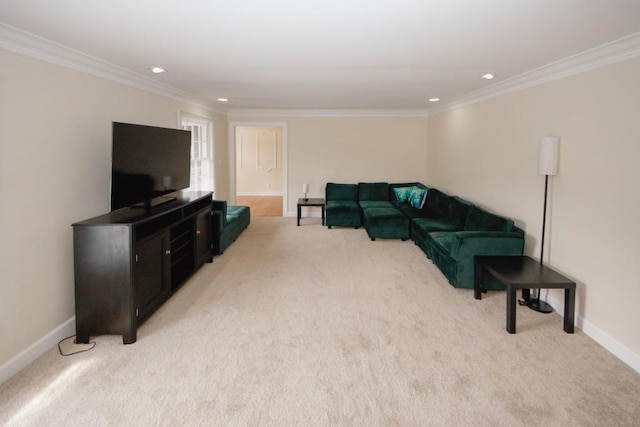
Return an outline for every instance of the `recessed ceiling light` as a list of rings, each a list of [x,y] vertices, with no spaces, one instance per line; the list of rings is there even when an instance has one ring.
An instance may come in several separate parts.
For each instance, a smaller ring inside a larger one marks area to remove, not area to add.
[[[437,102],[441,99],[440,98],[434,97],[435,98],[431,98],[430,97],[429,102]]]
[[[216,99],[220,102],[228,102],[228,99],[227,98],[219,97],[221,98]]]
[[[495,78],[494,74],[488,73],[483,75],[480,77],[487,80],[491,80]]]
[[[166,71],[166,70],[160,67],[153,67],[149,70],[154,74],[158,74],[165,73]]]

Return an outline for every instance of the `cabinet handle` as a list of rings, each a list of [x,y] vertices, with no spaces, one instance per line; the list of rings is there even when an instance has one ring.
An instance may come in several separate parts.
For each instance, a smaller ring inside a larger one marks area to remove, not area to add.
[[[165,253],[166,255],[170,255],[171,253],[171,251],[170,250],[166,250]]]

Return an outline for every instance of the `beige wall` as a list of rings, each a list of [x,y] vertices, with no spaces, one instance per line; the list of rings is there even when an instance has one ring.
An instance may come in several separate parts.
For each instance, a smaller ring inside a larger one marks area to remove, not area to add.
[[[287,180],[284,191],[288,193],[287,215],[295,215],[297,198],[302,197],[302,183],[307,182],[310,186],[309,197],[324,197],[324,190],[327,182],[339,182],[380,181],[392,182],[413,181],[426,181],[427,137],[427,119],[422,117],[234,117],[229,122],[261,123],[280,122],[286,124],[287,136]]]
[[[221,151],[217,158],[227,158],[227,119],[210,111],[82,73],[0,50],[0,234],[4,243],[0,258],[2,275],[0,308],[0,366],[74,316],[74,291],[71,223],[107,212],[109,195],[111,138],[111,121],[120,121],[177,128],[179,110],[215,118],[217,148]],[[226,187],[226,165],[219,165],[220,182]]]
[[[485,205],[495,211],[514,217],[527,231],[526,253],[538,257],[543,205],[544,177],[537,174],[537,154],[539,137],[549,135],[560,136],[559,174],[551,178],[550,211],[546,241],[545,260],[578,282],[578,311],[584,330],[637,365],[640,358],[640,326],[638,263],[640,259],[640,200],[638,189],[640,178],[640,122],[638,113],[640,96],[640,59],[634,59],[430,117],[428,175],[430,184]],[[550,298],[561,304],[561,293],[552,292]]]
[[[239,126],[235,130],[236,154],[236,194],[248,196],[267,196],[282,195],[283,185],[283,156],[282,131],[281,127]]]

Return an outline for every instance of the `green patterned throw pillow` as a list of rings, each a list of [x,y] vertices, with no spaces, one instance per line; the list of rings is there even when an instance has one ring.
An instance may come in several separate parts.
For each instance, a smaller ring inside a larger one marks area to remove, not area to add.
[[[406,203],[409,201],[409,197],[410,193],[412,187],[394,187],[393,190],[397,200],[400,203]]]
[[[416,186],[410,187],[409,196],[409,202],[414,208],[421,209],[425,203],[427,191]]]

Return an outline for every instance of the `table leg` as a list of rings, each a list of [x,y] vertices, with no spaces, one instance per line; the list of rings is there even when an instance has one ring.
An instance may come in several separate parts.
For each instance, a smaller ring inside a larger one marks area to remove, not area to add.
[[[507,309],[506,328],[509,333],[514,334],[516,331],[516,290],[513,286],[507,285]]]
[[[325,206],[323,206],[325,205],[321,206],[322,212],[322,224],[324,227],[325,223]]]
[[[564,312],[564,331],[568,333],[574,333],[574,325],[575,303],[575,287],[565,289]]]
[[[297,207],[297,226],[300,226],[301,212],[301,207],[299,204]]]
[[[481,265],[477,262],[475,264],[475,270],[474,293],[474,298],[477,299],[481,299],[481,294],[482,289],[481,289],[483,277],[483,269]]]

